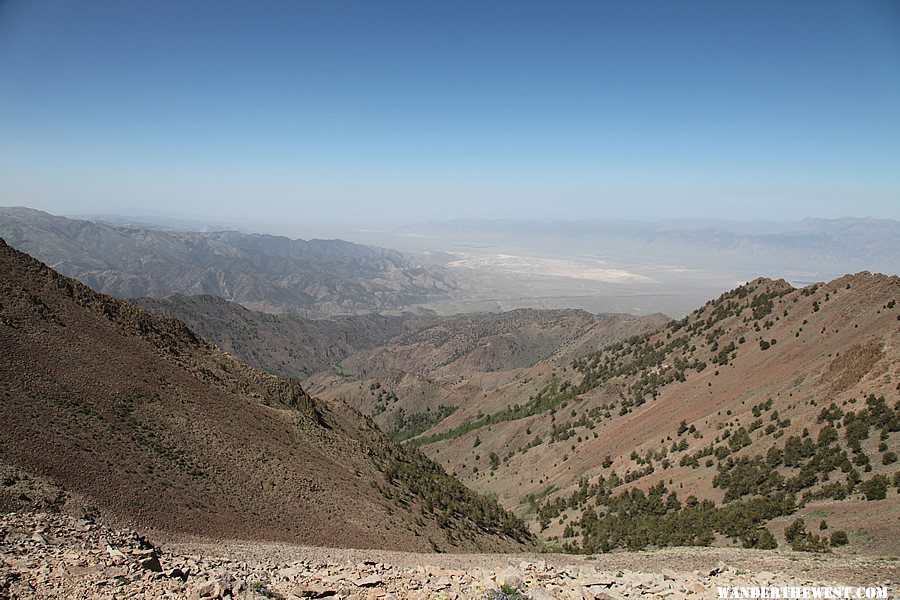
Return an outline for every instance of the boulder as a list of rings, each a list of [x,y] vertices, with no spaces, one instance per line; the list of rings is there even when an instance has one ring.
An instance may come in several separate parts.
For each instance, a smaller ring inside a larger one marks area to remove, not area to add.
[[[162,572],[162,567],[160,563],[159,559],[155,554],[151,554],[151,555],[141,558],[138,561],[139,566],[144,570],[158,573]]]
[[[383,581],[382,577],[378,575],[369,575],[369,576],[357,579],[353,583],[358,587],[374,587],[382,585]]]
[[[191,593],[192,600],[196,600],[208,598],[215,599],[219,599],[231,595],[232,587],[230,582],[224,579],[218,579],[202,583],[194,587]]]
[[[499,585],[506,585],[514,588],[518,588],[522,582],[521,576],[518,570],[511,566],[497,574],[496,580]]]

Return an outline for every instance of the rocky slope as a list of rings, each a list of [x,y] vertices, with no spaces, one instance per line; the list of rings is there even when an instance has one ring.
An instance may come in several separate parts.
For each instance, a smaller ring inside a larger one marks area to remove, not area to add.
[[[154,316],[123,301],[90,290],[0,241],[0,423],[0,461],[6,472],[0,492],[0,510],[22,510],[41,506],[63,511],[104,514],[115,520],[161,530],[238,538],[287,540],[315,544],[416,549],[453,548],[520,548],[531,543],[518,522],[490,500],[471,493],[421,454],[395,445],[369,421],[342,403],[312,399],[297,381],[273,376],[252,368],[203,341],[179,321]]]
[[[293,240],[289,238],[224,231],[208,233],[179,231],[69,219],[29,209],[0,207],[0,236],[11,245],[40,259],[61,273],[77,278],[96,290],[124,298],[144,296],[163,297],[174,293],[207,294],[235,300],[249,307],[270,312],[292,312],[314,316],[394,309],[446,296],[457,284],[442,267],[392,250],[334,240]]]
[[[134,598],[307,598],[414,599],[529,598],[533,599],[718,598],[718,587],[767,586],[771,587],[836,586],[864,587],[894,593],[900,571],[894,561],[842,555],[825,558],[771,552],[712,549],[683,549],[642,553],[616,553],[597,558],[560,555],[452,555],[338,550],[257,543],[164,541],[158,544],[133,531],[111,529],[93,521],[49,514],[23,515],[0,516],[0,597],[31,598]],[[507,596],[499,596],[500,585],[506,585]]]

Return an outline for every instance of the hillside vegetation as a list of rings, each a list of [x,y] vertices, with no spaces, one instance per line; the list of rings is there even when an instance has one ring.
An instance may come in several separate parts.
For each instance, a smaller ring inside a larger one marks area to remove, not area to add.
[[[477,406],[486,409],[509,400],[515,401],[541,381],[539,374],[549,372],[554,366],[567,363],[573,357],[611,342],[654,329],[667,321],[661,314],[639,318],[622,315],[594,315],[583,311],[519,309],[502,313],[480,313],[409,321],[410,331],[392,338],[383,345],[350,353],[338,366],[339,371],[317,373],[306,380],[308,387],[329,398],[341,398],[371,417],[384,429],[408,440],[441,422],[459,409]]]
[[[771,531],[780,534],[788,515],[810,511],[828,516],[828,523],[850,529],[850,540],[883,549],[897,544],[883,529],[900,515],[897,498],[898,402],[898,278],[864,273],[797,290],[783,282],[759,279],[738,288],[654,332],[632,337],[579,357],[542,377],[542,384],[517,402],[485,409],[477,400],[413,441],[476,489],[497,491],[502,502],[531,517],[552,541],[589,551],[671,544],[708,544],[729,539],[750,546],[769,546],[776,542],[762,526],[774,519]],[[807,531],[790,545],[824,548],[820,533]],[[856,503],[852,513],[840,509],[841,503]]]

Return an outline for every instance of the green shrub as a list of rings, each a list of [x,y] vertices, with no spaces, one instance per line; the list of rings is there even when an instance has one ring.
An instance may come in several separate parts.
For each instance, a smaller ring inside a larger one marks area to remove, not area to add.
[[[784,532],[786,541],[792,544],[799,539],[807,535],[805,522],[802,518],[798,518],[787,527]]]
[[[863,482],[860,487],[865,496],[868,501],[880,500],[886,498],[886,493],[889,482],[887,478],[883,475],[875,475],[870,479]]]
[[[256,594],[272,600],[284,600],[284,596],[276,591],[268,589],[263,583],[258,582],[254,582],[249,585],[249,589]]]
[[[499,588],[486,592],[483,597],[483,600],[528,600],[528,596],[527,596],[515,587],[503,583]]]
[[[827,538],[821,537],[815,534],[808,533],[792,542],[791,547],[794,551],[798,551],[820,553],[826,553],[831,551],[828,543]]]
[[[833,532],[832,533],[830,539],[831,546],[836,547],[847,545],[849,542],[847,532],[842,530],[838,530]]]
[[[767,528],[758,528],[747,533],[742,539],[742,544],[744,548],[751,548],[768,550],[777,548],[778,544],[772,533]]]

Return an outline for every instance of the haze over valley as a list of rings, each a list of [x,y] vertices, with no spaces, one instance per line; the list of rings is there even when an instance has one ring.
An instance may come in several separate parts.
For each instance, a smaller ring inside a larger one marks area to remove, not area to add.
[[[339,233],[357,244],[336,240],[304,240],[224,229],[203,230],[198,221],[174,230],[153,222],[166,220],[121,217],[118,224],[102,220],[69,219],[26,209],[0,207],[0,235],[55,267],[103,291],[123,297],[164,296],[174,293],[212,294],[240,302],[247,307],[272,312],[293,312],[310,316],[424,309],[446,314],[528,308],[578,308],[592,312],[644,315],[659,312],[679,318],[707,300],[762,274],[801,286],[864,270],[889,273],[900,271],[900,222],[888,219],[808,219],[797,222],[629,222],[455,221],[396,226],[393,231],[349,230]]]
[[[471,291],[461,304],[434,304],[441,311],[491,310],[523,307],[546,308],[581,308],[594,312],[621,312],[635,314],[663,312],[671,316],[682,316],[709,298],[763,274],[802,286],[863,270],[896,273],[900,267],[900,223],[891,219],[808,219],[793,222],[712,220],[618,221],[591,219],[582,221],[464,220],[433,222],[399,227],[400,232],[347,232],[356,239],[406,250],[447,252],[457,258],[448,264],[453,274],[464,273],[477,281],[477,291]]]

